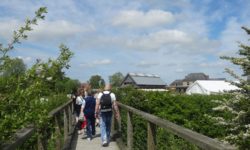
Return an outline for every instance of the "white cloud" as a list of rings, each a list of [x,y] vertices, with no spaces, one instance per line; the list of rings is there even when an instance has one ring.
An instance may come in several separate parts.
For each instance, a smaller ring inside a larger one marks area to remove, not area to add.
[[[142,61],[137,64],[136,65],[137,67],[150,68],[150,67],[158,65],[158,63],[154,62]]]
[[[244,5],[244,12],[240,18],[235,12],[236,19],[224,18],[232,12],[227,9],[220,9],[222,3],[217,3],[220,7],[216,7],[208,5],[199,5],[206,3],[202,2],[198,4],[185,0],[171,1],[161,0],[157,1],[153,0],[143,1],[145,0],[132,1],[122,0],[114,3],[114,1],[105,2],[87,1],[82,2],[68,1],[39,1],[26,0],[21,2],[16,0],[3,0],[0,4],[1,9],[0,30],[0,39],[10,39],[13,29],[18,29],[17,25],[23,24],[25,17],[30,17],[34,16],[34,12],[38,7],[43,5],[48,7],[48,12],[44,21],[39,21],[38,26],[34,26],[34,30],[30,32],[28,40],[33,42],[24,42],[21,46],[26,45],[21,51],[17,51],[22,47],[17,46],[17,50],[13,51],[13,55],[20,56],[27,61],[30,59],[41,58],[56,57],[58,49],[54,47],[60,42],[64,42],[74,51],[75,55],[72,60],[71,74],[81,80],[89,75],[99,73],[103,76],[107,76],[112,72],[121,71],[125,73],[132,71],[137,72],[145,72],[158,74],[167,81],[171,81],[179,78],[183,78],[187,73],[194,72],[203,72],[213,76],[224,77],[221,75],[227,63],[223,60],[220,60],[218,56],[225,55],[230,55],[238,50],[238,45],[235,41],[243,41],[247,35],[239,28],[243,25],[240,21],[246,21],[249,15],[248,5]],[[88,67],[88,73],[82,74],[80,66]],[[213,12],[209,11],[209,17],[206,12],[212,8]],[[226,25],[226,30],[222,31],[224,27],[224,22]],[[234,7],[237,11],[240,8]],[[116,60],[115,63],[110,60]],[[98,56],[102,56],[97,60]]]
[[[180,68],[178,68],[174,71],[177,73],[183,73],[184,71],[184,69]]]
[[[34,26],[33,28],[34,30],[30,34],[30,38],[35,41],[46,40],[65,39],[71,38],[77,35],[77,34],[81,34],[83,32],[95,31],[94,26],[85,27],[81,27],[83,26],[79,24],[75,24],[65,20],[57,20],[55,21],[41,21],[38,26]]]
[[[13,31],[17,29],[18,27],[19,21],[17,20],[11,20],[7,21],[0,21],[0,36],[5,39],[8,40],[10,40],[11,36],[12,38],[13,32]]]
[[[147,12],[140,11],[136,10],[127,10],[125,11],[121,11],[113,20],[113,25],[118,26],[123,26],[133,28],[137,28],[150,27],[165,24],[170,23],[174,21],[174,17],[172,13],[170,12],[165,11],[161,10],[151,10]]]
[[[218,52],[218,56],[225,56],[223,55],[231,56],[235,56],[237,51],[238,51],[239,47],[237,46],[239,45],[237,42],[247,43],[248,37],[248,36],[242,28],[241,30],[242,24],[235,18],[231,18],[228,22],[225,29],[222,33],[220,38],[221,44],[222,46],[220,47],[221,51]]]
[[[84,63],[80,64],[80,66],[85,67],[93,67],[103,65],[109,65],[113,63],[110,59],[104,59],[100,60],[95,60],[92,62]]]
[[[92,63],[95,65],[105,65],[110,64],[113,62],[109,59],[105,59],[101,60],[96,60]]]
[[[37,26],[32,26],[33,31],[27,32],[28,38],[29,40],[36,41],[40,41],[38,42],[44,41],[49,42],[47,41],[52,41],[60,39],[68,39],[73,37],[84,32],[90,32],[95,30],[95,27],[92,25],[87,26],[83,26],[79,24],[75,24],[70,22],[66,20],[57,20],[53,21],[39,21]],[[17,29],[25,23],[14,19],[11,20],[4,20],[0,22],[0,34],[4,39],[8,39],[9,40],[12,35],[13,30],[19,30]]]
[[[216,50],[220,43],[216,40],[212,40],[208,39],[205,37],[198,37],[192,34],[184,32],[184,31],[174,29],[172,30],[162,30],[155,32],[153,32],[147,35],[142,35],[135,38],[125,39],[127,40],[122,39],[126,47],[130,49],[134,49],[144,51],[156,51],[161,49],[165,51],[166,52],[174,51],[178,51],[180,53],[184,52],[184,54],[196,53],[210,53],[216,51]]]
[[[23,60],[25,64],[30,63],[32,60],[32,58],[28,56],[29,57],[19,56],[18,57],[18,58]]]
[[[127,46],[131,48],[136,48],[142,50],[157,50],[167,44],[180,44],[180,45],[189,43],[192,41],[187,35],[187,34],[181,31],[177,30],[162,30],[160,31],[151,33],[147,35],[144,35],[135,39],[128,40],[127,42]]]
[[[198,65],[201,67],[212,68],[216,68],[214,67],[218,68],[225,67],[226,64],[220,60],[221,61],[211,62],[203,62],[200,64]]]

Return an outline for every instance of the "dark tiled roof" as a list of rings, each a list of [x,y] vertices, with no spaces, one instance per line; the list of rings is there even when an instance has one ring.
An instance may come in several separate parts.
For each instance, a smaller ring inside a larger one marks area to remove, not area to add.
[[[192,73],[188,74],[186,77],[185,75],[185,79],[182,81],[189,81],[204,80],[208,80],[209,78],[209,76],[204,74],[205,73]]]
[[[182,80],[179,79],[174,81],[169,85],[171,86],[182,85]]]
[[[133,73],[129,73],[128,76],[130,76],[132,78],[136,85],[166,85],[164,81],[157,75],[153,74],[149,74]]]

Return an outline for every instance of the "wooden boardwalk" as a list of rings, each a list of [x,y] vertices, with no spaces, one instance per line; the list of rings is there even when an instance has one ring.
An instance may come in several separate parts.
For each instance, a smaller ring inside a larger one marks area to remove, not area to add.
[[[72,143],[71,150],[119,150],[119,148],[116,142],[115,141],[111,141],[108,147],[102,147],[101,142],[100,132],[100,128],[98,126],[96,129],[96,134],[91,141],[88,141],[87,139],[87,135],[84,133],[79,135],[76,133],[73,139]]]

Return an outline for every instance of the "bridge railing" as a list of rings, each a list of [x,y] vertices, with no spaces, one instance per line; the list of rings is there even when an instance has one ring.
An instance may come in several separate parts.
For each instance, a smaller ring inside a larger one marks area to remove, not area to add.
[[[37,140],[37,144],[32,148],[40,150],[46,150],[48,145],[48,141],[50,137],[47,136],[50,135],[54,134],[53,136],[58,137],[54,140],[56,140],[55,144],[55,148],[56,150],[67,149],[69,145],[74,128],[74,124],[75,124],[73,117],[73,104],[71,100],[66,103],[58,107],[51,111],[48,115],[50,117],[50,121],[53,123],[54,133],[47,133],[47,131],[48,127],[44,127],[44,131],[39,130],[34,127],[34,125],[29,125],[29,126],[18,131],[15,135],[15,139],[8,143],[3,144],[2,150],[13,150],[18,148],[21,146],[28,140],[36,133],[38,133]]]
[[[126,142],[127,148],[125,149],[132,150],[133,148],[133,128],[132,115],[137,115],[143,118],[147,123],[147,149],[150,150],[155,150],[156,148],[156,132],[157,126],[165,129],[171,133],[178,136],[195,145],[201,148],[201,149],[210,150],[233,150],[237,149],[234,146],[220,142],[217,140],[211,138],[188,129],[175,124],[169,121],[150,114],[136,109],[118,102],[118,105],[120,109],[122,109],[126,110],[127,114],[127,138]]]

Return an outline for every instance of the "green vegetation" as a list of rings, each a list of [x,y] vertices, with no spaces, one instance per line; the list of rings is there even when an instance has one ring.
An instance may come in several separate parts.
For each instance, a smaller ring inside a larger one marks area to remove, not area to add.
[[[109,76],[109,81],[113,88],[114,87],[120,87],[121,84],[124,78],[123,74],[121,72],[117,72],[113,74],[114,75]]]
[[[242,43],[239,43],[239,49],[240,47],[238,54],[241,56],[236,57],[232,57],[224,56],[221,58],[229,61],[235,65],[240,66],[243,72],[242,76],[238,75],[231,70],[227,68],[225,69],[228,73],[239,81],[239,83],[232,83],[241,89],[233,92],[234,96],[230,99],[226,101],[221,102],[218,106],[213,109],[217,114],[210,118],[218,121],[217,123],[226,128],[230,129],[228,133],[225,137],[224,140],[233,144],[238,144],[240,149],[250,149],[249,144],[250,146],[250,80],[246,78],[241,77],[244,76],[250,78],[250,46],[246,45]],[[227,117],[219,115],[223,112],[229,114],[233,116],[232,118],[228,118]],[[242,27],[249,36],[250,34],[250,30],[244,27]]]
[[[89,83],[93,89],[100,89],[104,87],[105,83],[104,79],[99,75],[94,75],[90,77],[89,82]]]
[[[60,55],[55,59],[50,59],[47,61],[43,62],[39,59],[30,69],[26,69],[25,65],[21,59],[16,58],[12,58],[7,54],[14,49],[14,44],[20,43],[20,39],[27,39],[26,31],[27,32],[32,30],[32,25],[37,25],[37,20],[45,18],[44,14],[47,13],[46,7],[41,7],[35,14],[37,15],[32,19],[27,19],[24,26],[23,26],[18,30],[14,32],[13,38],[6,48],[0,43],[0,50],[1,54],[0,59],[0,118],[0,148],[2,143],[5,143],[14,138],[13,135],[18,129],[23,128],[30,124],[34,124],[36,131],[43,131],[44,127],[48,128],[48,130],[53,128],[49,121],[48,114],[51,110],[59,106],[68,100],[66,94],[70,93],[72,89],[79,85],[79,82],[66,77],[63,70],[69,68],[69,62],[73,54],[65,45],[61,44],[59,48],[60,50]],[[35,136],[28,142],[35,142]],[[39,134],[35,134],[36,137]]]
[[[171,93],[163,92],[148,92],[132,89],[134,88],[126,88],[124,89],[120,89],[116,91],[117,95],[117,99],[123,103],[131,106],[138,109],[168,120],[172,122],[197,132],[208,136],[214,138],[222,139],[228,132],[227,128],[222,126],[215,123],[217,122],[205,116],[217,114],[211,109],[217,105],[213,100],[221,101],[224,99],[228,99],[233,96],[229,94],[225,95],[180,95]],[[198,149],[195,146],[175,136],[160,128],[157,128],[157,149],[166,149],[166,146],[171,149]],[[146,122],[139,118],[138,116],[134,115],[132,119],[133,123],[134,131],[134,149],[146,149],[145,139],[140,137],[147,137]],[[126,115],[122,110],[122,127],[124,131],[121,133],[126,133]],[[224,116],[227,117],[231,117],[230,115],[225,113]],[[126,140],[126,135],[122,138]]]

